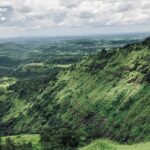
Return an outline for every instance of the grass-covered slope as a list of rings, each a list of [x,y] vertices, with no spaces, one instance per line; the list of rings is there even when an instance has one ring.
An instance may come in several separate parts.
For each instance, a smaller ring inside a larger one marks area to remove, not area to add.
[[[116,143],[106,140],[98,140],[94,142],[93,143],[85,147],[80,149],[81,150],[149,150],[150,146],[150,142],[137,144],[129,145],[120,145]]]
[[[147,39],[140,43],[127,45],[121,48],[112,49],[108,51],[104,50],[95,55],[89,56],[84,59],[70,68],[60,72],[57,76],[48,77],[43,79],[27,80],[19,81],[15,84],[7,88],[6,94],[2,94],[3,98],[0,99],[0,107],[5,109],[0,110],[0,118],[1,124],[0,128],[3,134],[37,133],[41,132],[41,138],[44,143],[50,143],[51,148],[47,149],[60,149],[57,147],[61,147],[61,150],[69,148],[73,148],[87,143],[93,139],[104,137],[108,137],[119,142],[127,142],[150,141],[150,98],[150,63],[150,39]]]
[[[16,145],[26,144],[31,143],[32,147],[32,150],[42,150],[43,148],[40,142],[40,136],[38,135],[27,135],[29,134],[25,135],[11,136],[6,136],[1,138],[1,145],[6,145],[8,141],[8,139],[10,140]],[[26,150],[31,150],[28,148],[26,148]],[[12,148],[13,150],[13,147]]]
[[[118,141],[125,142],[146,140],[150,140],[150,116],[149,118],[150,110],[150,99],[149,101],[150,93],[150,63],[149,65],[150,57],[150,51],[149,38],[142,43],[129,45],[122,48],[108,51],[108,52],[104,50],[100,53],[91,57],[86,58],[80,63],[79,63],[73,68],[66,72],[63,72],[58,75],[57,81],[53,87],[48,87],[43,93],[41,99],[51,99],[45,96],[54,96],[53,100],[57,105],[58,108],[57,111],[52,109],[52,104],[46,105],[46,109],[55,112],[63,124],[66,124],[79,131],[81,138],[86,139],[101,137],[109,137]],[[47,120],[51,119],[51,113],[47,114]]]

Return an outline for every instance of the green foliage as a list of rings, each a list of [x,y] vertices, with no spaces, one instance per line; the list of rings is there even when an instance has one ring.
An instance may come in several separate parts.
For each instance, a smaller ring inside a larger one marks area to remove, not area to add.
[[[32,144],[30,143],[25,144],[27,143],[17,144],[15,144],[9,137],[8,139],[7,137],[6,142],[5,144],[0,143],[0,149],[3,150],[33,150]]]
[[[57,149],[65,150],[69,150],[76,149],[77,145],[78,146],[80,139],[79,141],[79,137],[78,132],[73,129],[72,129],[68,127],[61,128],[59,127],[46,127],[48,128],[43,128],[43,130],[40,135],[41,135],[41,140],[44,146],[44,149],[47,150],[59,150]],[[57,129],[57,133],[56,135],[56,131]]]
[[[43,148],[40,142],[40,136],[38,135],[20,135],[16,136],[10,136],[2,137],[1,140],[0,144],[2,148],[2,150],[42,150]]]
[[[8,75],[15,78],[15,83],[11,80],[7,80],[7,84],[2,88],[0,99],[0,134],[2,135],[31,134],[36,133],[40,134],[42,143],[46,150],[67,150],[74,149],[85,145],[95,139],[103,137],[104,138],[110,138],[116,141],[124,143],[132,143],[142,141],[149,141],[150,139],[149,131],[150,127],[149,121],[150,108],[149,97],[150,85],[149,78],[150,66],[149,62],[150,54],[149,46],[147,40],[145,45],[144,42],[127,45],[121,48],[116,48],[108,50],[103,49],[97,54],[86,57],[82,60],[70,67],[71,61],[65,61],[70,64],[60,63],[56,63],[57,58],[62,57],[62,52],[63,51],[63,56],[68,57],[65,51],[67,43],[59,43],[56,47],[55,43],[52,48],[59,50],[55,53],[55,64],[50,64],[49,57],[51,52],[48,51],[49,46],[44,49],[44,52],[40,49],[32,51],[32,56],[29,52],[30,57],[12,73]],[[117,148],[114,144],[107,141],[99,145],[106,149]],[[77,41],[80,48],[86,43],[92,46],[91,42],[83,41]],[[46,72],[42,70],[44,67],[49,65],[52,66],[52,70],[46,67]],[[68,47],[70,47],[75,44],[71,42]],[[71,54],[75,48],[74,46],[70,54],[72,56],[75,54]],[[6,81],[1,83],[3,86]],[[69,67],[61,67],[64,66],[69,65]],[[79,58],[76,54],[75,58]],[[60,48],[63,48],[60,53]],[[9,146],[11,143],[9,140]]]

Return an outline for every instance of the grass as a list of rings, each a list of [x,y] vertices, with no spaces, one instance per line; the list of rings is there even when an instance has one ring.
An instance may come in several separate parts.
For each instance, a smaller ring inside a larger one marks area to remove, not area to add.
[[[8,136],[2,137],[2,143],[6,144],[5,143],[8,138],[9,138],[16,144],[28,143],[31,142],[33,147],[33,150],[42,150],[43,149],[41,144],[40,141],[40,135],[36,134],[32,135],[34,134],[25,134],[27,135],[22,135]]]
[[[43,63],[28,63],[30,64],[26,64],[22,66],[22,70],[23,72],[30,71],[37,71],[43,69],[45,67]]]
[[[30,64],[26,64],[22,66],[21,65],[21,70],[24,72],[30,71],[33,72],[40,72],[38,73],[42,72],[50,70],[48,69],[59,68],[67,68],[71,67],[71,64],[51,64],[37,63],[28,63]]]
[[[5,89],[11,85],[15,84],[16,83],[16,79],[14,78],[13,78],[4,77],[0,78],[0,88],[1,88]]]
[[[67,68],[71,67],[71,64],[57,64],[55,65],[54,63],[53,67],[66,68]]]
[[[22,100],[18,99],[14,99],[13,107],[10,109],[9,110],[7,115],[3,117],[3,120],[4,122],[10,120],[11,118],[15,118],[19,117],[20,113],[21,114],[25,115],[26,114],[26,110],[30,108],[31,107],[31,103],[28,102],[28,103]]]
[[[89,145],[83,148],[78,149],[81,150],[149,150],[150,148],[150,142],[144,143],[135,144],[131,145],[121,145],[117,143],[111,142],[113,141],[105,140],[97,140],[95,141]]]

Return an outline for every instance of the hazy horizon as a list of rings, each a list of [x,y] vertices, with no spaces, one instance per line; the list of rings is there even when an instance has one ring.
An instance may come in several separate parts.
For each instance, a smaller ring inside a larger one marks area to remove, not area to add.
[[[34,35],[30,36],[32,35],[19,36],[15,36],[1,37],[0,35],[0,40],[15,39],[39,39],[43,38],[44,39],[49,39],[49,38],[53,39],[57,38],[55,39],[59,38],[57,39],[61,38],[59,39],[63,38],[61,39],[66,38],[66,39],[69,38],[86,38],[84,39],[88,38],[97,37],[102,37],[100,38],[105,37],[117,36],[121,36],[126,37],[126,36],[135,37],[141,37],[145,38],[150,36],[150,32],[127,32],[125,33],[112,33],[98,34],[100,33],[96,34],[87,34],[81,35],[83,34],[74,35],[76,34],[68,35]]]

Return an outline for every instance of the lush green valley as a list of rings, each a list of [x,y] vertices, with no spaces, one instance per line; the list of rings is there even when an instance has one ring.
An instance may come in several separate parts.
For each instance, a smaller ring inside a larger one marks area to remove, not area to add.
[[[52,43],[48,44],[47,41],[45,47],[31,42],[27,47],[24,44],[19,46],[14,45],[13,49],[15,53],[10,53],[7,44],[1,44],[0,65],[0,125],[1,145],[4,145],[4,150],[9,148],[5,145],[14,143],[18,145],[24,142],[24,145],[18,149],[61,150],[71,150],[81,148],[81,150],[131,150],[138,149],[148,150],[150,138],[150,74],[150,37],[143,41],[129,41],[130,44],[125,45],[127,42],[123,44],[112,46],[108,49],[109,46],[100,46],[100,40],[75,40]],[[94,140],[103,138],[110,139],[120,143],[120,145],[106,140],[98,140],[90,145],[86,146]],[[127,146],[122,144],[135,144],[135,145]],[[137,145],[135,143],[144,142],[146,143]],[[23,53],[19,50],[22,45]]]

